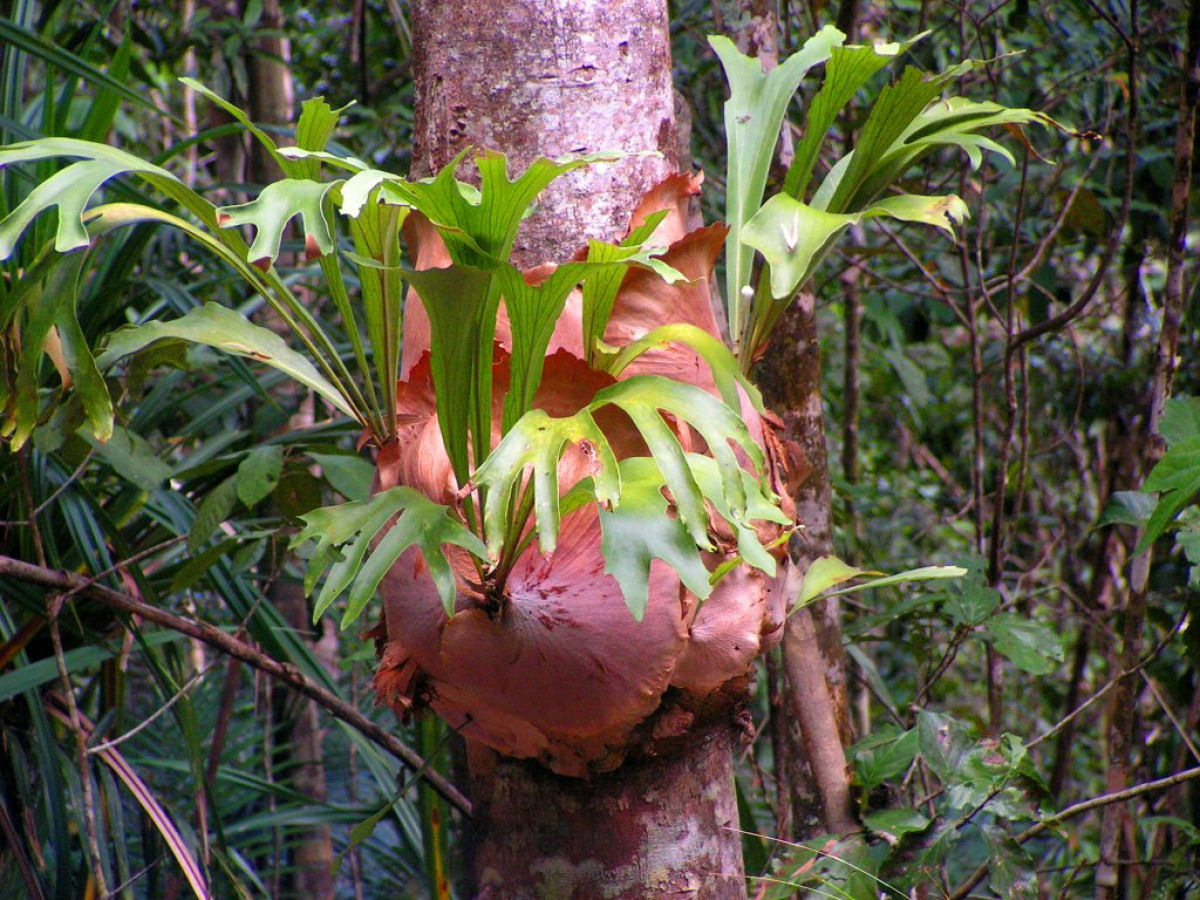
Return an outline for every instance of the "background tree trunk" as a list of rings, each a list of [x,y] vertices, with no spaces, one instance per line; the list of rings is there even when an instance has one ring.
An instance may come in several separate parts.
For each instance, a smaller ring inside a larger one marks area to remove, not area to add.
[[[576,171],[555,182],[542,196],[538,212],[524,224],[514,256],[521,266],[567,258],[589,238],[612,238],[624,230],[638,197],[678,167],[666,4],[661,0],[555,0],[534,4],[497,0],[449,4],[435,0],[413,0],[416,98],[415,176],[437,170],[468,144],[506,152],[511,175],[538,157],[611,150],[642,154]],[[613,773],[588,781],[559,777],[534,764],[504,759],[481,745],[469,748],[471,793],[477,804],[474,850],[478,897],[514,898],[539,896],[639,898],[679,894],[699,898],[732,898],[745,896],[731,760],[736,731],[732,716],[724,714],[702,731],[692,730],[673,757],[633,757]]]
[[[781,665],[769,665],[772,744],[776,754],[776,822],[780,837],[810,838],[828,832],[843,832],[856,827],[843,746],[850,739],[840,607],[837,598],[820,599],[789,617],[778,653]],[[833,553],[832,499],[821,387],[821,360],[815,296],[802,292],[783,316],[756,374],[768,406],[782,416],[785,437],[799,444],[811,469],[792,496],[804,530],[790,548],[793,571],[788,583],[798,585],[798,578],[813,560]],[[767,70],[778,64],[779,38],[775,5],[764,0],[714,0],[713,11],[717,30],[725,30],[743,53],[755,55]],[[786,127],[781,135],[777,158],[781,170],[791,162],[792,150],[791,133]]]
[[[247,100],[251,120],[266,125],[290,126],[295,120],[294,84],[290,70],[290,40],[283,35],[284,20],[280,0],[263,0],[260,27],[262,32],[245,59],[250,80]],[[283,712],[285,744],[280,750],[287,761],[288,779],[293,788],[318,803],[327,800],[328,792],[323,749],[324,733],[317,704],[296,693],[286,693]],[[332,828],[327,824],[315,824],[292,840],[291,891],[307,900],[332,900],[334,894]],[[269,588],[272,602],[296,632],[308,636],[320,661],[332,673],[337,673],[337,635],[333,621],[325,619],[314,629],[310,605],[301,584],[282,575],[287,552],[280,544],[278,562],[279,575]],[[257,141],[250,141],[245,180],[253,184],[266,184],[283,176],[278,166]],[[312,426],[313,412],[311,396],[289,420],[289,427],[298,428]],[[267,325],[281,329],[284,325],[273,315]],[[246,13],[247,0],[242,0],[242,15]]]

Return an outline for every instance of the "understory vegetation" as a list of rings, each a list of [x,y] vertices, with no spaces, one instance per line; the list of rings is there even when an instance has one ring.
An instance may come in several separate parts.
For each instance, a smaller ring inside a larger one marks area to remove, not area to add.
[[[405,1],[179,3],[175,6],[14,1],[0,20],[0,145],[56,138],[55,154],[0,148],[0,799],[0,896],[427,897],[456,897],[467,815],[453,729],[431,714],[403,723],[374,697],[376,590],[388,565],[417,543],[450,610],[455,586],[441,546],[496,595],[534,538],[524,525],[536,513],[543,552],[558,539],[557,483],[521,489],[526,464],[549,479],[568,439],[609,453],[560,504],[598,506],[608,553],[648,551],[616,576],[631,617],[644,616],[651,552],[669,544],[680,577],[701,599],[739,561],[773,573],[775,556],[819,557],[791,605],[838,595],[846,676],[840,716],[858,823],[852,835],[826,835],[809,823],[813,791],[785,760],[790,714],[778,648],[760,659],[736,784],[749,897],[1200,897],[1200,435],[1200,346],[1197,339],[1194,160],[1200,3],[1123,0],[670,3],[676,91],[690,118],[690,161],[705,176],[692,213],[734,227],[717,282],[726,286],[725,344],[678,329],[623,354],[601,340],[618,286],[632,269],[684,281],[649,241],[657,222],[593,246],[575,281],[538,285],[542,296],[583,283],[585,361],[611,378],[551,449],[491,450],[493,361],[516,386],[495,416],[497,433],[527,435],[550,331],[509,311],[514,347],[529,333],[532,351],[494,351],[487,311],[526,285],[507,257],[528,198],[513,189],[485,223],[453,172],[425,185],[379,174],[408,172],[412,134],[411,35]],[[404,271],[427,306],[456,291],[432,327],[431,397],[460,494],[433,502],[402,486],[381,493],[369,444],[396,441],[401,336],[353,304],[401,315],[401,263],[377,251],[413,208],[433,223],[452,258],[493,274],[472,287]],[[787,532],[770,489],[741,470],[728,441],[762,470],[761,453],[729,407],[755,407],[755,378],[786,424],[789,366],[817,348],[827,457],[806,464],[832,485],[832,555],[803,527]],[[731,214],[746,181],[727,157],[729,81],[738,95],[736,39],[766,21],[780,61],[841,29],[850,44],[900,43],[818,64],[800,82],[782,139],[769,138],[754,215]],[[929,143],[891,171],[867,166],[879,106],[928,81],[906,67],[944,75],[914,109]],[[622,368],[671,340],[694,349],[716,387],[666,407]],[[67,166],[84,166],[96,185],[90,250],[69,256]],[[589,410],[623,404],[658,468],[616,458]],[[800,347],[787,307],[806,285],[815,297],[817,344]],[[691,422],[715,458],[684,453],[664,422]],[[716,574],[700,560],[715,529],[734,534]],[[407,539],[371,541],[397,511],[411,518]],[[79,141],[105,143],[129,155],[84,158]],[[646,508],[673,529],[658,539],[635,516]],[[620,475],[631,499],[627,521],[610,502]],[[455,303],[472,289],[483,318],[469,319]],[[336,208],[340,232],[314,224]],[[945,124],[971,112],[981,128]],[[261,193],[283,175],[291,192]],[[318,177],[339,183],[302,196]]]

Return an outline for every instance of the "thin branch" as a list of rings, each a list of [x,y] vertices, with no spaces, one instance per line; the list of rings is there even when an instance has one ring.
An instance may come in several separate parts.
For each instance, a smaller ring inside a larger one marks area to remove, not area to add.
[[[339,697],[318,685],[302,673],[294,664],[281,662],[264,654],[242,641],[207,623],[185,619],[98,584],[90,584],[81,576],[55,570],[0,555],[0,575],[58,590],[77,590],[115,609],[132,614],[200,641],[286,683],[289,687],[315,701],[329,712],[402,761],[407,767],[419,773],[440,796],[466,816],[471,816],[471,803],[453,784],[430,768],[421,756]]]
[[[47,617],[56,665],[68,711],[68,719],[76,745],[76,759],[82,795],[82,816],[84,824],[87,850],[91,861],[96,890],[101,897],[108,897],[107,880],[99,845],[91,768],[88,761],[86,736],[74,695],[74,690],[65,660],[58,619],[64,601],[62,595],[54,594],[47,598]]]
[[[1171,775],[1119,791],[1101,795],[1075,804],[1040,820],[1015,838],[1016,844],[1023,844],[1036,837],[1056,824],[1095,809],[1126,801],[1147,793],[1166,789],[1196,778],[1200,778],[1200,765]],[[949,895],[949,900],[964,900],[986,875],[989,868],[989,861],[985,860],[954,892]]]

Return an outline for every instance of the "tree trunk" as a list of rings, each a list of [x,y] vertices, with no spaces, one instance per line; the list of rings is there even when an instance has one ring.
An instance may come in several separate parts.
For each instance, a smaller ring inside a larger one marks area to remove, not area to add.
[[[456,3],[416,0],[412,3],[417,97],[414,175],[437,170],[468,144],[506,152],[512,175],[538,157],[616,149],[632,154],[615,163],[585,167],[555,182],[541,197],[539,210],[524,225],[514,255],[521,266],[568,258],[589,238],[611,238],[622,233],[641,194],[677,169],[677,152],[666,6],[664,0],[548,0],[536,4],[497,0]],[[476,804],[474,845],[476,889],[479,897],[744,897],[744,886],[731,757],[737,731],[729,710],[673,742],[673,752],[632,757],[613,772],[585,780],[554,775],[536,763],[505,759],[479,744],[470,747],[471,792]]]
[[[477,744],[471,746],[471,791],[478,828],[475,861],[477,897],[492,900],[551,897],[638,900],[648,897],[744,898],[745,890],[732,767],[733,731],[725,722],[692,736],[685,750],[667,756],[631,759],[613,773],[586,780],[558,776],[536,763],[506,759]]]

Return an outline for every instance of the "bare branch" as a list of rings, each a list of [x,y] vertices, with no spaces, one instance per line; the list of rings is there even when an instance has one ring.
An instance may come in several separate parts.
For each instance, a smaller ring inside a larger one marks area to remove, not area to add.
[[[0,555],[0,575],[58,590],[77,590],[114,608],[135,615],[198,640],[275,678],[322,706],[331,714],[398,758],[427,782],[440,796],[466,816],[471,816],[471,803],[455,786],[431,768],[421,756],[339,697],[314,683],[293,664],[281,662],[260,652],[248,644],[207,623],[183,618],[98,584],[88,584],[85,578]]]

